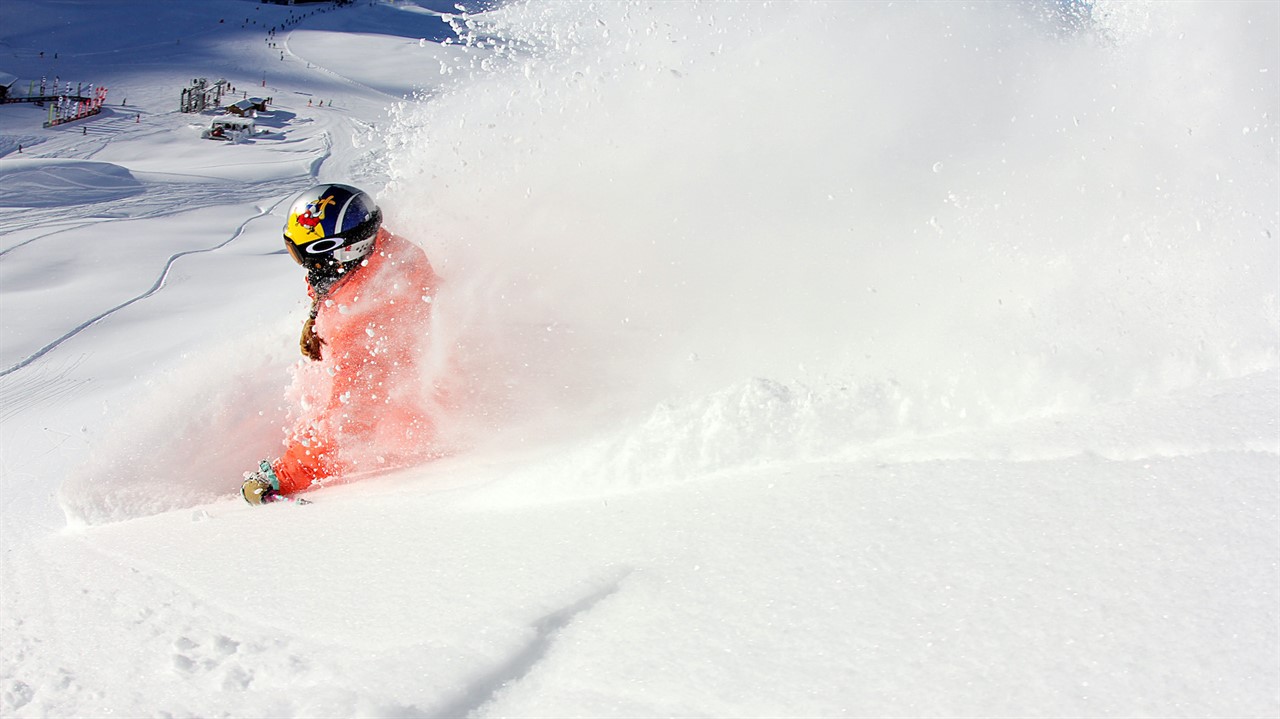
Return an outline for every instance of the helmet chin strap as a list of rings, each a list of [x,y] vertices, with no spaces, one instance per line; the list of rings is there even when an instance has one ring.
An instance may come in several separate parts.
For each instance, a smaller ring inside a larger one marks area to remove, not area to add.
[[[312,287],[317,297],[322,297],[326,295],[338,284],[343,280],[352,275],[360,268],[363,258],[343,263],[335,262],[330,262],[325,265],[309,268],[307,278],[308,284]]]
[[[308,282],[318,298],[326,295],[339,283],[356,272],[376,246],[376,236],[369,250],[357,258],[345,262],[329,259],[308,268]]]

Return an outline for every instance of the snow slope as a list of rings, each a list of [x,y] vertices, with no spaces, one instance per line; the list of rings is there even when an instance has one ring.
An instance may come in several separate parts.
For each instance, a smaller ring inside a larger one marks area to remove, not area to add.
[[[7,0],[0,5],[0,68],[27,82],[45,75],[111,87],[103,116],[44,131],[38,107],[0,105],[0,695],[3,716],[1273,716],[1280,712],[1280,290],[1277,5],[1256,3],[979,4],[533,2],[463,8],[420,0],[361,0],[353,8],[293,8],[242,1]],[[443,277],[422,388],[453,398],[441,411],[445,460],[317,492],[312,506],[248,508],[234,495],[241,473],[279,448],[297,330],[306,311],[302,279],[279,245],[284,202],[313,181],[349,181],[378,191],[391,228],[425,247]],[[176,113],[178,90],[193,77],[227,78],[240,93],[273,97],[262,135],[239,145],[199,140],[203,117]]]

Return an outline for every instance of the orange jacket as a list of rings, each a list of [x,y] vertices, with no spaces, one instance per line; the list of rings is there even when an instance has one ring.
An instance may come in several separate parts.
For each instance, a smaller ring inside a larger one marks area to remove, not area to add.
[[[273,464],[283,493],[290,494],[352,473],[406,466],[429,456],[434,427],[427,413],[419,360],[425,350],[437,278],[422,249],[381,229],[366,261],[331,287],[318,308],[313,330],[324,342],[321,361],[304,361],[297,367],[290,393],[294,406],[294,424],[287,434],[284,453]],[[309,285],[308,291],[314,300],[316,289]]]

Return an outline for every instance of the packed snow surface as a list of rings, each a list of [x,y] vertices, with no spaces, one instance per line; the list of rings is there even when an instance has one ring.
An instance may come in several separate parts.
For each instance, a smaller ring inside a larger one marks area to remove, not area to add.
[[[265,5],[251,0],[5,0],[0,3],[0,65],[19,96],[43,78],[108,86],[102,115],[45,130],[42,107],[0,104],[0,714],[7,716],[1274,716],[1280,713],[1280,61],[1280,6],[1270,2],[729,3],[359,0],[350,7]],[[438,461],[313,492],[314,504],[249,508],[236,495],[242,473],[280,450],[307,297],[279,236],[289,199],[318,180],[358,184],[379,196],[389,228],[426,249],[441,278],[419,391],[438,400]],[[200,139],[214,115],[177,113],[179,91],[196,77],[228,80],[234,97],[271,97],[254,136],[233,143]]]
[[[4,207],[52,207],[111,201],[142,192],[144,187],[126,168],[109,163],[64,159],[8,160],[0,171],[0,197]]]

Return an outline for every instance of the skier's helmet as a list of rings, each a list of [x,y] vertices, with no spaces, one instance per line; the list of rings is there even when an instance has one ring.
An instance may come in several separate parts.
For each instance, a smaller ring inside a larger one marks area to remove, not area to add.
[[[309,270],[324,270],[349,264],[362,258],[371,251],[382,219],[382,213],[370,196],[357,188],[342,184],[322,184],[304,191],[292,203],[283,233],[286,247],[294,259]]]

